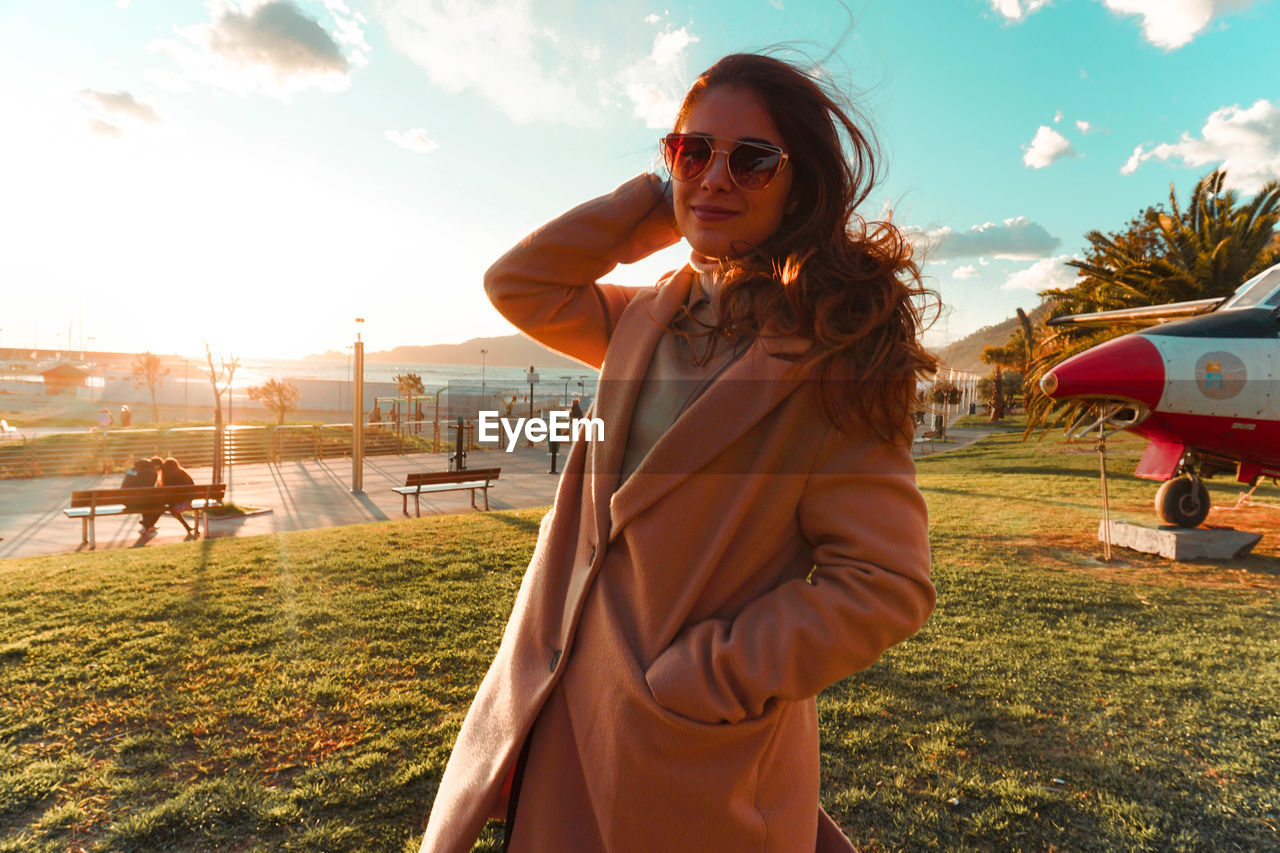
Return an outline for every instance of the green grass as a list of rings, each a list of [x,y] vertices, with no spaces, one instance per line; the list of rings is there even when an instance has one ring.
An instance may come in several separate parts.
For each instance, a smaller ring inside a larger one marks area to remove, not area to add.
[[[535,538],[541,510],[410,520],[282,535],[0,562],[0,850],[236,850],[415,850],[449,748],[500,635]],[[1126,552],[1107,565],[1095,536],[1100,499],[1092,444],[1020,443],[1016,431],[919,462],[920,483],[930,503],[939,606],[926,628],[871,667],[820,696],[825,806],[864,850],[1260,850],[1280,848],[1280,643],[1276,639],[1280,559],[1272,534],[1254,555],[1231,564],[1177,564]],[[1130,476],[1140,444],[1126,437],[1108,442],[1112,515],[1147,520],[1154,486]],[[1276,517],[1254,509],[1232,521],[1216,513],[1209,522],[1274,530]],[[477,849],[497,850],[499,829],[492,824]],[[1215,484],[1217,503],[1235,491]]]

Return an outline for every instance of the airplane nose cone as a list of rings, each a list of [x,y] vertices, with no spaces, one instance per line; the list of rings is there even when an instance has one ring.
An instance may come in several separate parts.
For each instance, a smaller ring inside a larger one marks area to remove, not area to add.
[[[1155,344],[1142,334],[1129,334],[1103,343],[1064,361],[1043,376],[1040,383],[1042,391],[1055,400],[1078,398],[1126,399],[1141,402],[1154,410],[1163,392],[1165,380],[1163,359]]]

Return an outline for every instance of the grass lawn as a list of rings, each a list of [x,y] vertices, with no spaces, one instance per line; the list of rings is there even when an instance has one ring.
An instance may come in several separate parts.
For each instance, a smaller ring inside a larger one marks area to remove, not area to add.
[[[450,745],[497,642],[536,535],[541,510],[407,520],[274,536],[0,562],[0,851],[262,850],[398,851],[415,849]],[[1091,443],[1028,442],[1013,432],[919,462],[919,479],[931,508],[939,607],[922,633],[820,696],[825,806],[864,850],[1242,850],[1279,850],[1280,817],[1280,513],[1258,510],[1211,515],[1210,522],[1270,532],[1253,555],[1230,564],[1174,564],[1120,550],[1110,565],[1100,560],[1098,460]],[[1150,521],[1154,485],[1131,477],[1142,443],[1126,436],[1108,443],[1112,517]],[[1238,488],[1213,485],[1215,503],[1230,503]],[[496,823],[477,849],[498,849]],[[1275,488],[1257,497],[1280,504]]]

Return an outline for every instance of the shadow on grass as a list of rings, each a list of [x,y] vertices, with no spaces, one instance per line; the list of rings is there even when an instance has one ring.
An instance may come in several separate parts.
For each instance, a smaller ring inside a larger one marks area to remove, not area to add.
[[[1087,500],[1081,500],[1076,502],[1050,499],[1042,495],[1026,496],[981,492],[965,489],[955,489],[926,485],[920,485],[920,491],[927,497],[932,494],[958,496],[970,499],[984,499],[996,501],[1030,503],[1038,506],[1043,505],[1051,505],[1078,510],[1087,509],[1091,507]]]
[[[1101,473],[1095,469],[1078,469],[1057,467],[1047,464],[1043,466],[993,466],[986,469],[986,473],[998,475],[1019,475],[1024,474],[1042,477],[1065,477],[1098,480]],[[1114,481],[1126,480],[1137,481],[1134,477],[1113,472],[1108,465],[1108,479]]]
[[[516,532],[528,534],[537,535],[542,516],[539,515],[535,518],[514,515],[507,512],[499,512],[486,515],[487,518],[513,528]]]

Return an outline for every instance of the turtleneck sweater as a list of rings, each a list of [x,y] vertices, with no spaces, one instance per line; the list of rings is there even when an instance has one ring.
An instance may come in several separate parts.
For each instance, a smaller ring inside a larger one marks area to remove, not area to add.
[[[743,354],[751,340],[707,334],[720,320],[719,298],[723,282],[718,265],[703,263],[692,257],[689,264],[694,274],[687,302],[662,334],[654,350],[633,411],[619,485],[639,468],[645,457],[662,436],[688,407],[692,405],[711,383]]]

